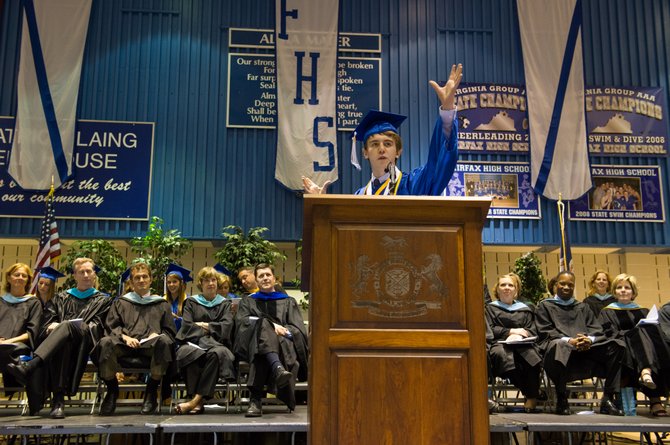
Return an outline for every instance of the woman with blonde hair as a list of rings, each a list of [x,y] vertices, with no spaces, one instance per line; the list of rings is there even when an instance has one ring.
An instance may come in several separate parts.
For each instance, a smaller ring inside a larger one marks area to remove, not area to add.
[[[31,356],[36,344],[39,333],[42,314],[42,306],[38,299],[28,293],[31,285],[33,276],[30,267],[23,263],[15,263],[4,272],[5,284],[3,288],[4,293],[0,298],[0,371],[3,375],[5,387],[17,387],[22,386],[7,369],[8,364],[20,365],[21,356]],[[42,401],[38,382],[33,383],[32,379],[27,381],[26,386],[28,396],[30,413],[34,416],[41,409]]]
[[[623,340],[626,346],[626,354],[622,362],[622,387],[629,386],[634,386],[636,382],[642,392],[649,397],[651,413],[657,417],[664,417],[668,416],[660,400],[660,396],[667,396],[668,390],[667,383],[667,377],[670,373],[670,347],[664,340],[659,324],[639,322],[647,317],[649,310],[638,305],[634,301],[638,294],[637,280],[634,276],[623,273],[615,277],[612,283],[612,288],[617,301],[610,304],[601,311],[599,319],[608,337]]]
[[[489,340],[490,348],[489,355],[492,375],[507,378],[527,397],[524,406],[525,412],[532,413],[537,412],[536,405],[540,387],[540,373],[542,360],[538,348],[533,340],[536,335],[533,310],[526,304],[516,299],[521,289],[521,283],[519,277],[512,272],[499,277],[494,290],[495,300],[487,304],[485,310],[486,319],[492,330],[493,338]]]
[[[186,283],[192,281],[190,274],[192,271],[173,263],[167,266],[165,277],[165,293],[164,297],[171,305],[172,312],[177,331],[181,328],[183,305],[187,298],[186,289]]]
[[[177,365],[185,379],[187,392],[192,398],[188,401],[177,405],[174,410],[178,414],[202,414],[204,410],[204,402],[214,395],[216,383],[221,379],[231,381],[235,379],[234,363],[235,357],[231,351],[232,345],[233,318],[230,301],[217,293],[221,275],[213,267],[204,267],[197,274],[197,286],[201,293],[188,298],[184,304],[182,328],[177,335],[177,340],[180,345],[177,351]]]
[[[610,304],[616,302],[616,298],[610,294],[612,281],[608,273],[603,270],[597,270],[591,277],[588,284],[589,288],[587,295],[583,302],[589,306],[597,319],[601,310]]]

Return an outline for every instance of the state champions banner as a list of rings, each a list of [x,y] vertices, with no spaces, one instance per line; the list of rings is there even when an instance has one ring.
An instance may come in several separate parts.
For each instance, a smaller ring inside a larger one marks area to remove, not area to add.
[[[276,0],[277,113],[277,146],[275,178],[289,189],[302,190],[302,176],[308,177],[318,184],[338,179],[336,132],[336,88],[339,0],[334,0]]]
[[[540,197],[533,190],[530,179],[530,164],[526,162],[459,162],[449,183],[442,195],[453,196],[482,197],[491,197],[492,201],[487,218],[532,219],[541,219]]]

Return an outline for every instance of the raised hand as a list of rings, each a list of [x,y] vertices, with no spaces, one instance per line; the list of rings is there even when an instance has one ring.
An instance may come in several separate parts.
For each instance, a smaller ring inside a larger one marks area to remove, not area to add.
[[[452,65],[451,72],[447,81],[444,86],[441,86],[436,82],[432,80],[429,83],[436,93],[440,102],[442,110],[450,110],[455,108],[455,97],[456,91],[462,79],[462,70],[463,72],[462,64]]]

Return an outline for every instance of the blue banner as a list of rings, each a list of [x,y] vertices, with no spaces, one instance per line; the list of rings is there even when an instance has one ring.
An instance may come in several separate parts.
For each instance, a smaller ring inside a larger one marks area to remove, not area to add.
[[[154,123],[95,121],[82,120],[77,122],[75,133],[74,162],[75,177],[56,190],[54,205],[58,218],[115,219],[147,220],[149,215]],[[47,194],[23,191],[6,172],[14,135],[14,117],[0,117],[0,216],[11,217],[42,217],[44,212],[44,199]]]
[[[514,154],[529,155],[529,140],[527,107],[525,87],[516,85],[472,83],[462,84],[457,91],[457,101],[459,125],[459,151],[465,153],[490,154]]]
[[[588,87],[585,93],[589,153],[593,155],[648,156],[668,156],[667,120],[665,116],[665,93],[663,88],[627,87]]]
[[[274,54],[253,54],[231,53],[229,57],[227,120],[227,128],[249,128],[272,129],[276,127],[277,114],[276,99],[276,76]],[[366,112],[371,109],[381,109],[381,58],[339,57],[337,63],[337,130],[353,131]]]
[[[488,218],[533,219],[541,219],[539,198],[533,190],[530,181],[530,163],[494,162],[459,162],[444,194],[448,196],[491,197],[492,203],[488,213]]]
[[[591,165],[591,172],[594,188],[577,200],[570,201],[569,210],[570,220],[611,221],[636,222],[665,222],[664,212],[660,166],[600,165]]]

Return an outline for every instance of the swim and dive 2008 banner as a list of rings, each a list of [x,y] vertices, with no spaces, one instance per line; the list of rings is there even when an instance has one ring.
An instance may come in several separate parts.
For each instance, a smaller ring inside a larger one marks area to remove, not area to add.
[[[55,191],[55,212],[57,218],[118,219],[147,220],[149,213],[154,127],[154,123],[97,121],[80,120],[76,126],[73,164],[74,179],[68,181]],[[15,138],[13,117],[0,117],[0,216],[44,217],[44,201],[47,191],[41,192],[25,191],[7,174],[7,167],[11,153],[12,142]]]

